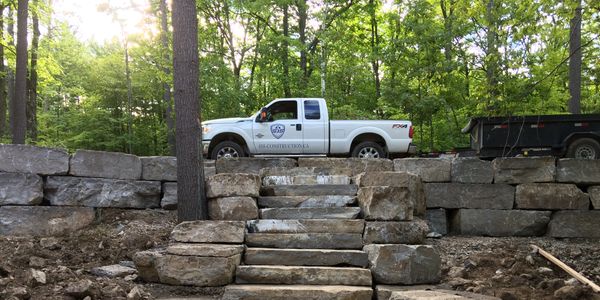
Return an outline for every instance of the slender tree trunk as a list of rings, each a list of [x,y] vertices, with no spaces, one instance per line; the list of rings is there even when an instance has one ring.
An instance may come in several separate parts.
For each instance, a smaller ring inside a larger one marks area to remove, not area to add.
[[[53,37],[53,32],[54,30],[52,21],[53,21],[52,15],[54,15],[51,13],[47,16],[48,20],[47,35],[47,39],[48,41],[52,41]],[[42,111],[44,112],[48,112],[49,110],[50,103],[48,97],[44,97],[42,100],[43,101],[42,106]],[[52,8],[53,6],[53,0],[48,0],[48,7]]]
[[[582,13],[581,0],[578,0],[576,10],[575,8],[574,16],[571,20],[570,25],[570,31],[569,48],[570,52],[569,69],[569,90],[570,94],[569,107],[569,111],[574,114],[578,114],[581,113],[581,107],[580,103],[581,95],[581,73],[582,63],[581,40],[581,31]]]
[[[377,101],[381,96],[381,83],[380,76],[379,45],[378,24],[376,16],[376,6],[374,0],[370,0],[369,3],[370,16],[371,32],[371,44],[372,58],[371,62],[375,87],[375,100]]]
[[[27,92],[26,88],[27,74],[27,43],[28,0],[19,0],[18,3],[17,30],[18,28],[17,36],[16,74],[15,89],[15,96],[11,120],[12,124],[11,128],[12,132],[12,142],[15,144],[24,144],[26,135],[26,114]]]
[[[7,99],[9,106],[9,128],[12,134],[13,118],[13,106],[15,102],[15,75],[13,66],[7,63],[6,70],[6,75],[7,95]],[[7,32],[10,38],[9,44],[14,48],[15,46],[14,20],[14,9],[9,4],[8,9],[8,19]]]
[[[33,0],[32,19],[32,24],[33,32],[31,48],[31,56],[29,78],[29,85],[28,89],[29,95],[27,109],[27,127],[29,136],[34,143],[37,139],[37,94],[38,78],[37,69],[38,53],[40,32],[39,25],[39,0]]]
[[[176,116],[176,137],[178,194],[178,218],[179,222],[191,220],[207,219],[208,211],[206,197],[204,193],[204,176],[201,154],[199,150],[201,133],[200,126],[199,110],[201,106],[199,95],[199,68],[198,45],[198,25],[195,0],[177,0],[172,3],[174,86],[174,93]]]
[[[297,0],[298,21],[298,25],[299,41],[301,45],[300,54],[300,67],[302,71],[302,76],[300,82],[300,90],[302,94],[301,96],[306,96],[306,91],[308,84],[308,76],[309,78],[308,67],[307,49],[306,40],[306,28],[308,16],[307,11],[307,5],[306,0]]]
[[[283,40],[282,51],[281,56],[282,54],[283,76],[283,84],[284,94],[286,98],[292,97],[291,96],[289,72],[289,40],[288,42],[289,36],[289,7],[286,3],[283,8]]]
[[[498,83],[498,75],[499,55],[497,43],[497,21],[495,0],[488,0],[486,13],[486,17],[488,26],[487,31],[487,51],[485,60],[487,87],[487,91],[488,95],[487,104],[488,109],[493,113],[493,106],[496,102],[499,96]]]
[[[165,107],[164,119],[167,126],[167,139],[170,151],[170,155],[174,156],[176,155],[175,138],[174,124],[172,108],[172,103],[171,86],[165,79],[162,84],[163,88],[163,100]],[[169,50],[168,31],[169,31],[168,24],[167,7],[166,0],[160,0],[161,28],[161,40],[163,51],[163,57],[165,65],[163,71],[167,77],[171,77],[171,69],[166,65],[170,60]]]
[[[7,113],[6,90],[6,78],[4,60],[4,47],[2,43],[0,43],[0,138],[4,136],[6,129]],[[3,4],[0,8],[0,40],[4,40],[4,13],[5,7]]]
[[[324,98],[326,97],[326,86],[327,66],[327,49],[325,43],[322,43],[321,46],[320,64],[321,70],[321,75],[320,73],[321,81],[321,97]]]
[[[133,121],[132,122],[133,114],[133,98],[132,91],[131,74],[129,64],[129,56],[128,43],[126,39],[125,44],[125,68],[126,74],[127,96],[127,102],[128,124],[127,128],[128,132],[128,153],[133,153],[132,148],[133,129],[132,125]]]

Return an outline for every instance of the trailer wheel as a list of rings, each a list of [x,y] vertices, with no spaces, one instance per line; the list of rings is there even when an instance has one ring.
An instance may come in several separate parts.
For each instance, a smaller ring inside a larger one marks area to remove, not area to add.
[[[378,144],[374,142],[370,142],[366,141],[368,142],[363,142],[354,147],[351,156],[359,158],[385,158],[385,153],[382,147]]]
[[[245,156],[244,151],[242,147],[236,143],[231,141],[223,141],[215,146],[211,153],[211,159],[215,160],[223,158],[236,158]]]
[[[568,147],[566,156],[569,158],[584,159],[600,159],[600,143],[594,139],[588,138],[581,138],[572,142]]]

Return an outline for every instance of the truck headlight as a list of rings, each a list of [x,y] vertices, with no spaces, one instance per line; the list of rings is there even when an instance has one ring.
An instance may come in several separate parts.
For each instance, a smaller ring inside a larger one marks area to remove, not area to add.
[[[211,130],[212,129],[208,126],[202,126],[202,133],[205,134],[209,133]]]

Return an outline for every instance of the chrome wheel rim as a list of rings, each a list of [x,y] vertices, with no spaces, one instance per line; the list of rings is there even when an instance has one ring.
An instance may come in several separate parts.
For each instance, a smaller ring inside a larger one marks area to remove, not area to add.
[[[239,154],[237,150],[231,147],[222,147],[217,153],[217,159],[226,158],[238,158],[239,156]]]
[[[379,152],[376,148],[372,147],[367,147],[363,148],[359,151],[358,156],[360,158],[380,158],[380,156]]]
[[[595,159],[597,154],[594,148],[588,145],[584,145],[577,148],[575,154],[575,158],[580,159]]]

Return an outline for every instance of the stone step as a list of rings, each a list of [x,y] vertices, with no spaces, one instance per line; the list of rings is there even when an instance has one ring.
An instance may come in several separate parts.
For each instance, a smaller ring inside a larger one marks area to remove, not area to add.
[[[276,220],[265,219],[261,220],[250,220],[246,222],[246,229],[248,233],[333,233],[351,233],[362,234],[365,226],[365,221],[358,219],[315,219],[293,220]]]
[[[262,182],[263,186],[284,185],[326,185],[324,184],[346,185],[351,183],[351,177],[344,175],[282,175],[278,176],[267,176],[263,177]]]
[[[328,300],[332,299],[341,300],[371,300],[373,293],[372,288],[368,287],[329,285],[324,286],[314,285],[227,285],[222,298],[224,300],[251,299],[256,300],[260,299],[281,300],[303,300],[307,299],[320,300]]]
[[[353,196],[326,195],[324,196],[274,196],[258,197],[258,206],[262,208],[271,208],[294,207],[341,207],[355,205],[357,202],[357,198]]]
[[[321,185],[288,185],[266,186],[261,189],[261,196],[316,196],[335,195],[356,196],[358,189],[357,185],[338,185],[325,184]]]
[[[259,210],[259,218],[264,219],[353,219],[357,218],[361,211],[360,207],[327,207],[325,208],[267,208]]]
[[[295,234],[277,233],[247,233],[245,242],[248,247],[280,248],[311,249],[362,249],[362,234],[358,233],[299,233]]]
[[[291,284],[314,285],[340,285],[363,286],[371,286],[372,280],[370,269],[356,268],[323,267],[313,266],[280,266],[258,265],[239,265],[236,270],[236,283],[241,284]]]
[[[297,266],[340,266],[368,267],[368,256],[366,252],[358,250],[336,250],[314,249],[283,249],[261,248],[247,248],[245,252],[244,261],[245,265],[274,265]]]
[[[273,168],[265,168],[261,169],[260,174],[262,177],[273,176],[293,176],[316,175],[336,175],[353,176],[351,169],[347,168],[333,168],[311,167],[298,167],[290,168],[277,167]]]

